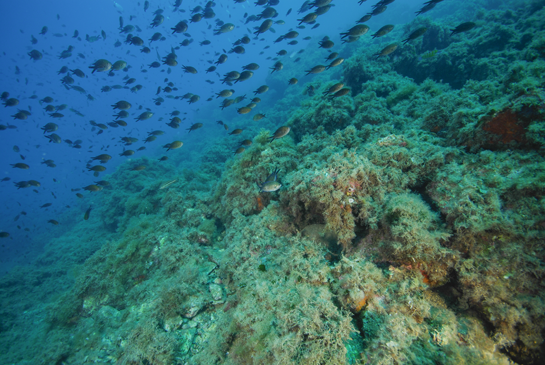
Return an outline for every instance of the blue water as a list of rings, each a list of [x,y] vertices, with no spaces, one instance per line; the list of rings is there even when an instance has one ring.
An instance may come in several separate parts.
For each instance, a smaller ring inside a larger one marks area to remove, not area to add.
[[[144,2],[122,2],[102,1],[90,3],[78,3],[67,1],[51,5],[42,2],[10,3],[4,12],[0,28],[4,36],[1,59],[2,89],[20,101],[18,106],[1,108],[1,124],[17,126],[1,132],[2,178],[9,177],[10,181],[2,182],[1,230],[10,233],[10,240],[3,240],[1,264],[11,266],[10,262],[23,262],[38,252],[48,238],[58,236],[66,227],[66,220],[56,227],[47,222],[67,212],[84,212],[89,206],[76,197],[73,191],[98,181],[85,167],[90,158],[106,152],[113,156],[102,175],[112,172],[128,158],[119,156],[123,149],[120,138],[126,136],[138,138],[139,142],[129,148],[147,147],[131,157],[148,156],[154,158],[162,156],[162,146],[172,140],[183,140],[182,160],[194,159],[198,154],[192,143],[199,134],[187,135],[185,130],[196,120],[205,121],[206,142],[212,146],[221,135],[222,130],[214,125],[216,120],[228,120],[237,116],[236,110],[251,98],[253,91],[266,82],[268,70],[275,63],[267,57],[275,57],[279,50],[286,49],[290,55],[315,43],[326,35],[338,34],[371,10],[371,1],[359,6],[355,1],[337,2],[326,15],[319,18],[319,29],[301,29],[296,46],[286,45],[287,41],[274,44],[274,40],[295,27],[302,15],[297,13],[302,3],[281,1],[275,8],[279,15],[272,20],[284,20],[286,24],[272,26],[276,33],[269,31],[245,46],[246,53],[242,55],[231,53],[226,63],[219,66],[216,72],[206,74],[205,70],[219,57],[215,54],[229,51],[236,40],[250,33],[261,21],[245,23],[244,14],[259,14],[262,8],[249,3],[218,2],[214,8],[215,18],[187,24],[193,43],[187,47],[178,47],[186,36],[169,31],[178,21],[190,19],[190,10],[206,2],[184,1],[181,9],[187,12],[173,12],[173,6],[168,2],[152,1],[148,10],[144,12]],[[421,5],[418,1],[395,2],[389,6],[388,12],[366,23],[374,29],[386,22],[400,24],[410,21]],[[121,99],[132,103],[127,127],[109,128],[99,135],[90,124],[91,120],[105,124],[114,120],[111,105]],[[142,54],[137,46],[124,43],[127,34],[119,34],[119,17],[124,19],[124,25],[140,26],[141,31],[133,31],[149,45],[149,40],[155,32],[160,32],[167,40],[152,42],[150,54]],[[251,79],[233,86],[221,85],[219,76],[252,62],[261,65]],[[181,96],[189,92],[200,96],[199,102],[189,105],[186,100],[167,99],[163,91],[159,96],[166,100],[159,106],[154,105],[157,88],[166,86],[166,78],[179,89],[169,94]],[[127,61],[129,69],[115,72],[113,76],[98,72],[91,73],[90,65],[100,58]],[[58,135],[64,140],[82,140],[81,149],[73,149],[67,143],[51,144],[40,129],[49,121],[59,124]],[[229,87],[235,90],[233,97],[247,95],[248,99],[221,112],[215,93]],[[86,72],[83,79],[73,75],[74,84],[83,88],[85,93],[65,89],[58,71],[64,66]],[[52,97],[54,106],[67,104],[63,118],[50,118],[39,101],[48,96]],[[149,68],[149,64],[169,54],[172,47],[177,47],[178,67]],[[103,86],[123,85],[125,76],[136,78],[134,85],[141,84],[143,89],[135,93],[125,89],[100,92]],[[213,35],[217,19],[235,24],[235,29],[227,34]],[[181,111],[184,120],[178,130],[165,126],[173,110]],[[164,9],[165,22],[157,28],[149,27],[157,9]],[[32,180],[40,181],[40,188],[16,189],[14,182]],[[152,143],[142,143],[148,132],[158,129],[167,132]],[[149,108],[155,114],[150,120],[139,122],[133,121],[143,110],[138,107]],[[30,111],[32,115],[25,121],[11,119],[18,109]],[[181,65],[195,66],[199,71],[197,75],[183,73]],[[34,49],[40,51],[44,58],[34,61],[26,54]],[[74,47],[71,57],[59,60],[59,55],[70,46]],[[9,165],[22,161],[31,167],[27,170],[18,170]],[[270,92],[263,97],[263,104],[275,105]],[[57,167],[50,168],[40,162],[53,159]],[[93,43],[86,40],[86,35],[101,37]],[[202,40],[211,40],[211,45],[199,46]],[[300,77],[301,85],[312,79]],[[39,34],[45,25],[48,32],[44,35]],[[69,108],[79,111],[83,117],[71,112]],[[37,38],[37,44],[31,44],[31,36]],[[119,47],[113,46],[118,40],[123,44]],[[20,152],[14,152],[13,146],[19,146]],[[72,38],[76,29],[80,37]],[[48,203],[53,204],[47,208],[39,208]],[[107,35],[102,40],[101,31]],[[310,35],[312,40],[302,40]],[[206,83],[207,78],[215,84]],[[95,100],[88,100],[90,94]]]

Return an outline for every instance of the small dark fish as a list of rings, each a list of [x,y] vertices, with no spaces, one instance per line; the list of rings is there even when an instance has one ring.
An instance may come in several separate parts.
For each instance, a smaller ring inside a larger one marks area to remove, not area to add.
[[[310,3],[312,2],[310,1],[305,1],[301,6],[299,10],[298,9],[298,13],[302,13],[306,12],[311,9]]]
[[[88,171],[101,172],[105,171],[106,169],[106,167],[100,165],[96,165],[91,167],[90,168],[89,166]]]
[[[344,62],[344,58],[338,58],[334,60],[325,68],[327,69],[338,66]]]
[[[300,22],[299,25],[301,25],[302,23],[306,23],[308,24],[312,23],[316,20],[318,16],[316,13],[313,12],[309,13],[302,18],[296,20]]]
[[[278,71],[277,72],[282,70],[284,66],[282,62],[278,61],[273,65],[273,67],[268,68],[271,69],[272,69],[271,74],[276,71]]]
[[[62,140],[57,134],[53,133],[50,135],[46,135],[45,137],[49,139],[49,142],[53,142],[54,143],[59,144],[63,141]]]
[[[85,187],[82,189],[87,191],[94,192],[101,191],[103,188],[100,186],[98,186],[93,184]]]
[[[325,95],[327,95],[335,93],[340,90],[344,87],[344,83],[338,83],[332,86],[327,90],[322,93]]]
[[[162,190],[173,184],[178,180],[176,179],[169,181],[163,184],[159,187],[159,190]]]
[[[3,105],[6,107],[17,106],[19,104],[19,100],[15,98],[10,98],[6,100],[5,100]]]
[[[319,65],[312,67],[310,70],[304,71],[308,73],[305,75],[313,74],[317,74],[322,72],[326,70],[326,66],[322,65]]]
[[[167,148],[167,152],[168,151],[172,149],[177,149],[183,146],[183,142],[179,141],[175,141],[171,143],[167,143],[167,144],[163,146],[163,148]]]
[[[192,125],[191,124],[190,128],[187,129],[189,133],[194,130],[201,128],[204,125],[201,123],[196,123]]]
[[[396,43],[388,45],[379,52],[373,55],[376,57],[377,60],[380,57],[388,55],[394,52],[398,47],[398,46]]]
[[[86,211],[84,215],[84,220],[88,220],[90,216],[90,213],[92,209],[91,205]]]
[[[381,37],[387,34],[393,30],[394,29],[394,25],[386,25],[381,28],[374,34],[372,36],[373,39],[379,37]]]
[[[28,165],[24,163],[14,163],[16,164],[12,164],[10,165],[14,168],[17,168],[26,170],[29,169],[29,165]]]
[[[333,47],[334,46],[334,42],[329,39],[324,39],[319,42],[319,47],[321,48],[328,49]]]
[[[186,73],[197,74],[197,69],[191,66],[182,66],[183,71]]]
[[[455,34],[459,34],[460,33],[469,31],[475,27],[476,25],[475,23],[471,22],[466,22],[459,25],[454,29],[451,30],[451,36]]]
[[[260,184],[260,183],[256,181],[256,183],[260,189],[260,192],[272,192],[276,191],[280,189],[282,185],[277,181],[277,175],[280,170],[279,169],[275,169],[267,178],[264,182]]]
[[[275,141],[273,140],[281,138],[283,137],[289,133],[291,128],[287,126],[283,126],[279,128],[278,128],[273,135],[273,136],[270,137],[270,142]]]
[[[421,27],[412,32],[404,41],[403,39],[403,44],[405,44],[410,41],[411,41],[420,37],[426,33],[428,29],[427,27]]]
[[[34,60],[39,60],[43,58],[43,57],[42,53],[37,50],[34,49],[28,53],[29,57]]]
[[[416,12],[417,16],[421,14],[425,13],[431,10],[435,7],[436,3],[435,2],[431,2],[421,8],[420,10]]]
[[[134,154],[135,152],[132,150],[127,150],[123,151],[120,155],[121,156],[130,156]]]
[[[136,118],[136,121],[141,121],[149,119],[155,114],[149,111],[147,111],[142,113]]]
[[[371,14],[368,14],[364,16],[357,21],[358,24],[367,22],[369,20],[373,17],[372,16]]]
[[[341,35],[341,39],[343,39],[346,37],[358,37],[363,35],[367,33],[369,29],[370,28],[366,25],[362,24],[358,24],[350,29],[346,32],[340,33]]]
[[[340,90],[331,95],[330,96],[330,100],[336,98],[349,94],[351,91],[351,89],[349,88],[344,88]]]
[[[376,16],[386,11],[387,10],[387,6],[385,5],[380,5],[376,7],[375,7],[373,11],[370,13],[369,14],[373,15],[371,16]]]
[[[334,53],[329,54],[327,58],[326,56],[326,61],[331,61],[338,57],[339,54],[336,52],[332,52]]]

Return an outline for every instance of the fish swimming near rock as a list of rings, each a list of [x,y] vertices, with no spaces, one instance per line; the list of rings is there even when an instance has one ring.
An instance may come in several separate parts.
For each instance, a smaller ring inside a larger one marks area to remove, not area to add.
[[[394,43],[389,45],[384,48],[379,52],[373,55],[377,59],[381,57],[386,56],[394,52],[398,47],[398,45]]]
[[[427,52],[418,57],[418,61],[422,61],[422,60],[434,58],[437,55],[442,53],[442,50],[440,50],[434,49],[434,50]]]
[[[90,216],[90,213],[92,209],[91,205],[86,211],[84,215],[84,220],[88,220]]]
[[[163,184],[159,187],[159,190],[161,190],[165,189],[176,182],[177,180],[178,179],[173,179],[175,180],[172,180]]]
[[[274,136],[268,137],[270,138],[270,142],[274,141],[275,139],[279,139],[283,137],[289,133],[291,129],[291,128],[287,126],[283,126],[279,128],[278,128],[273,135]]]
[[[408,42],[418,38],[422,36],[427,32],[428,28],[426,27],[421,27],[412,32],[407,38],[402,41],[403,44],[405,44]]]
[[[257,180],[256,183],[260,189],[260,192],[274,192],[279,190],[282,186],[277,180],[277,174],[281,171],[277,168],[269,175],[265,181],[260,184]]]
[[[475,23],[471,22],[466,22],[459,25],[453,29],[451,31],[451,36],[455,34],[456,34],[469,31],[473,29],[476,25]]]

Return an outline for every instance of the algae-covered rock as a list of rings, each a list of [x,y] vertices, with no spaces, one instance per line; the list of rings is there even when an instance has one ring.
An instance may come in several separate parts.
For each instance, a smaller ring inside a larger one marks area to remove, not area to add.
[[[170,317],[165,319],[163,325],[163,329],[168,332],[176,330],[182,327],[183,323],[183,318],[180,316],[176,316],[174,317]]]
[[[122,322],[123,313],[110,306],[102,306],[97,312],[95,316],[96,320],[115,328],[120,326]]]
[[[384,37],[363,36],[344,45],[329,34],[344,62],[317,75],[304,76],[304,71],[324,62],[328,55],[313,37],[307,45],[278,58],[285,66],[265,80],[270,90],[248,105],[237,105],[237,110],[266,115],[258,121],[231,108],[196,110],[191,117],[204,128],[192,131],[182,149],[168,152],[168,161],[144,157],[129,160],[108,177],[112,185],[93,197],[97,213],[71,231],[70,248],[93,241],[94,254],[77,256],[81,270],[74,271],[60,260],[57,272],[73,271],[76,283],[62,283],[71,289],[49,307],[47,335],[55,339],[44,346],[44,363],[116,362],[122,364],[474,364],[542,363],[545,321],[543,285],[545,253],[545,161],[542,147],[545,143],[544,39],[545,11],[542,1],[476,2],[434,2],[426,12],[415,18],[412,10]],[[29,322],[41,323],[38,315],[12,310],[5,317],[10,328],[27,328]],[[13,284],[27,279],[2,279],[5,303],[17,294]],[[396,52],[376,58],[372,56],[389,44],[397,44]],[[31,275],[31,293],[50,281]],[[271,141],[272,134],[281,126],[292,128],[286,136]],[[452,32],[462,21],[476,24],[466,32]],[[334,84],[346,90],[342,96],[326,95]],[[41,257],[40,265],[57,263],[57,254]],[[392,2],[385,11],[399,14],[400,3]],[[260,188],[272,180],[281,187],[275,191]],[[426,28],[419,38],[407,39],[413,30]],[[384,15],[367,20],[373,30]],[[244,97],[243,83],[232,86]],[[6,364],[24,361],[13,357]],[[292,76],[300,81],[289,86]],[[242,144],[246,150],[234,154]]]
[[[189,318],[189,319],[193,318],[200,312],[204,305],[204,303],[196,297],[191,297],[188,301],[186,305],[186,309],[183,315],[185,318]]]
[[[281,139],[272,142],[268,140],[272,132],[262,131],[256,139],[255,143],[246,151],[242,157],[234,161],[231,167],[223,175],[214,195],[213,206],[216,213],[223,221],[228,222],[233,219],[233,213],[235,209],[244,214],[259,213],[272,199],[277,199],[278,193],[260,193],[256,181],[264,181],[276,169],[280,170],[276,178],[283,184],[285,174],[296,166],[297,156],[292,140],[289,134]]]
[[[186,329],[179,331],[179,342],[180,344],[179,351],[181,355],[186,355],[190,352],[191,348],[193,345],[195,337],[196,337],[197,329],[193,328],[189,328],[191,329]]]
[[[210,293],[214,301],[214,304],[220,304],[224,302],[223,298],[224,296],[222,287],[219,285],[214,283],[210,283],[209,286]]]
[[[312,239],[321,244],[327,247],[333,246],[337,242],[337,238],[335,233],[326,229],[325,225],[317,224],[312,224],[305,227],[301,232],[302,236]]]

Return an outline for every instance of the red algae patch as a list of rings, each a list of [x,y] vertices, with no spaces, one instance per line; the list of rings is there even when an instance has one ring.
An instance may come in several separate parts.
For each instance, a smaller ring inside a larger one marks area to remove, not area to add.
[[[482,128],[485,131],[493,134],[497,136],[489,141],[490,144],[496,144],[499,142],[506,144],[510,143],[514,141],[520,143],[525,143],[526,139],[525,134],[529,121],[524,121],[518,118],[518,114],[510,109],[505,109],[505,110],[493,116],[490,120],[485,122]],[[484,120],[489,117],[483,117]]]

